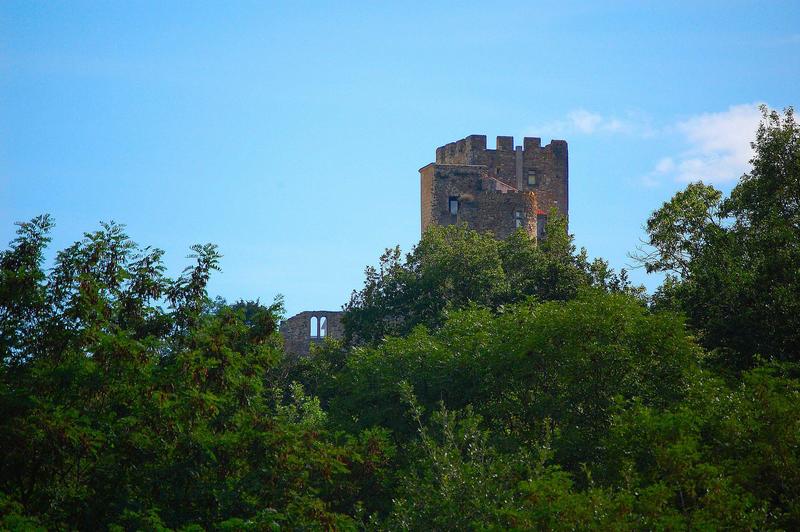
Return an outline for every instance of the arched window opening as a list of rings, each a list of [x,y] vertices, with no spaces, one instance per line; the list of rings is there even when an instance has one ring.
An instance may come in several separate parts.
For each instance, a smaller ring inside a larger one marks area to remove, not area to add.
[[[319,337],[324,338],[327,334],[327,318],[322,316],[319,320]]]
[[[318,318],[314,316],[315,317],[311,317],[310,322],[310,337],[314,338],[318,337],[319,333],[318,324]]]

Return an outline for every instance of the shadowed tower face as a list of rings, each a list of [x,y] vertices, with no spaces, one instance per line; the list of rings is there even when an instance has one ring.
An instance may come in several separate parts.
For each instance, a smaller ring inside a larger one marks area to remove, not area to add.
[[[423,233],[431,224],[442,225],[465,223],[472,229],[491,232],[498,238],[504,238],[521,227],[534,238],[541,238],[548,213],[554,208],[566,217],[568,213],[568,152],[566,140],[554,140],[542,148],[540,138],[524,138],[523,146],[514,146],[513,137],[497,137],[496,149],[487,149],[485,135],[471,135],[463,139],[438,148],[436,152],[436,161],[420,169],[421,187],[421,228]]]

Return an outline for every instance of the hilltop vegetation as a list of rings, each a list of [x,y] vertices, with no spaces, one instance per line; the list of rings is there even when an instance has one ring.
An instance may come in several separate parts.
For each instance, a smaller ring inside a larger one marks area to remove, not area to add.
[[[728,197],[699,182],[678,193],[647,221],[648,245],[637,257],[648,270],[670,273],[653,297],[573,245],[563,220],[552,216],[547,240],[538,247],[522,231],[501,242],[463,227],[434,227],[406,257],[396,248],[387,251],[345,308],[346,341],[330,341],[300,362],[285,358],[277,328],[283,304],[210,300],[205,286],[221,260],[214,245],[195,246],[192,263],[177,280],[165,276],[161,251],[133,244],[119,225],[106,224],[58,254],[52,269],[44,270],[43,259],[53,222],[47,215],[19,224],[18,235],[0,258],[0,529],[228,530],[327,529],[796,529],[800,527],[800,131],[789,108],[782,116],[765,110],[752,167]]]

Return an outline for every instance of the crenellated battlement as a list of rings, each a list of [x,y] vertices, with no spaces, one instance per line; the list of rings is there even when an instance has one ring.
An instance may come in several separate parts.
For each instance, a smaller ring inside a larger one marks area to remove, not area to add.
[[[513,153],[520,150],[524,153],[547,151],[557,155],[566,154],[567,143],[563,140],[552,140],[548,145],[542,146],[540,137],[524,137],[522,146],[514,146],[514,136],[496,136],[496,149],[487,149],[487,135],[470,135],[462,139],[447,144],[436,149],[436,164],[483,164],[488,159],[492,159],[498,152]]]

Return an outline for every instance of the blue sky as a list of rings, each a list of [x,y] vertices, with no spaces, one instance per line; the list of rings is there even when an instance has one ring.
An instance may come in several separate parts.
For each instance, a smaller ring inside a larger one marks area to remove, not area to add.
[[[746,169],[760,101],[778,109],[800,103],[800,2],[719,2],[395,2],[1,2],[0,7],[0,241],[13,239],[14,223],[48,211],[57,221],[52,250],[63,248],[105,220],[122,221],[135,241],[164,249],[171,274],[180,273],[192,243],[216,242],[224,255],[223,270],[211,280],[211,295],[268,300],[284,293],[288,312],[339,308],[363,281],[363,268],[396,243],[408,251],[419,238],[419,168],[433,160],[436,147],[471,134],[506,135],[567,139],[570,152],[570,228],[580,246],[622,268],[637,245],[646,216],[689,180],[704,179],[727,191]],[[637,270],[632,277],[653,289],[658,283]]]

